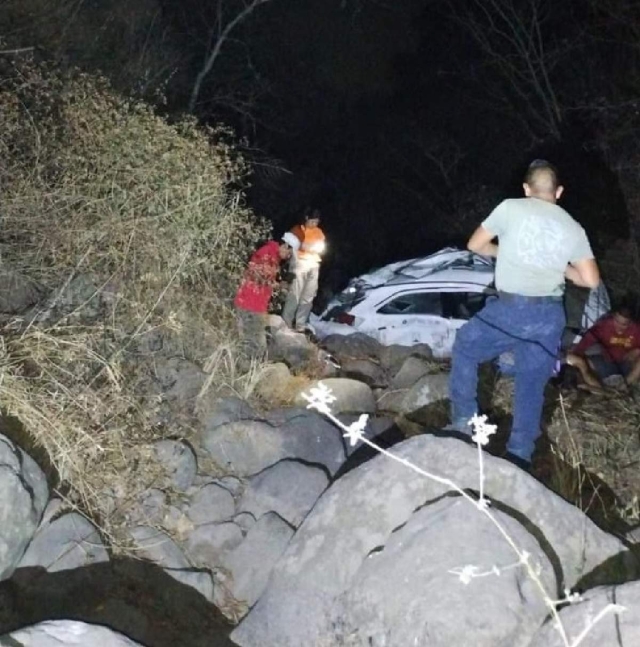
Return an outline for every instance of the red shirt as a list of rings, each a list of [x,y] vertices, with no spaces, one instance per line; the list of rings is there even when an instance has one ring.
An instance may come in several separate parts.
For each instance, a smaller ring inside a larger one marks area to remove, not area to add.
[[[595,344],[599,344],[602,346],[604,355],[611,361],[620,363],[631,350],[636,348],[640,348],[640,325],[632,321],[622,334],[617,333],[614,326],[614,320],[612,316],[607,316],[596,323],[584,336],[575,348],[576,354],[582,354],[590,347]]]
[[[238,308],[258,313],[266,313],[273,291],[280,263],[279,243],[275,241],[270,241],[258,249],[251,257],[242,282],[234,300],[234,305]]]

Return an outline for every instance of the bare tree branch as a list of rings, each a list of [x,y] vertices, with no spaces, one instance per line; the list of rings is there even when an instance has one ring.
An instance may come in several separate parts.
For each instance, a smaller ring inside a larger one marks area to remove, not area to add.
[[[218,5],[218,17],[217,34],[212,37],[209,51],[206,56],[204,63],[195,80],[190,97],[188,108],[190,112],[194,111],[205,77],[209,74],[220,54],[223,46],[233,29],[248,17],[257,7],[270,1],[271,0],[251,0],[246,6],[223,27],[222,24],[222,1]]]
[[[19,54],[26,53],[34,51],[35,47],[31,46],[32,47],[26,47],[11,49],[4,50],[0,50],[0,55],[6,55]]]

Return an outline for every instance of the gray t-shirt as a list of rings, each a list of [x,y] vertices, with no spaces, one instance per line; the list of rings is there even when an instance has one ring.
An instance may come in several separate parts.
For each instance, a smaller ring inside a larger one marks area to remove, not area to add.
[[[561,296],[564,291],[564,274],[568,263],[593,258],[593,254],[584,229],[561,207],[541,199],[530,197],[517,199],[507,199],[497,206],[482,224],[485,229],[499,237],[495,282],[498,290],[529,296]]]

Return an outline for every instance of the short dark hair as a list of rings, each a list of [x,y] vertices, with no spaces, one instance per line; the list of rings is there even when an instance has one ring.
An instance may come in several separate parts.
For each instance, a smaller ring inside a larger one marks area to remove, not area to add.
[[[305,212],[304,217],[305,221],[311,219],[316,219],[321,220],[321,212],[319,208],[308,208]]]
[[[559,174],[557,168],[553,164],[546,160],[542,159],[534,159],[529,165],[525,174],[524,182],[534,188],[541,188],[539,179],[542,174],[546,175],[549,186],[543,187],[554,192],[560,185]]]
[[[631,304],[627,301],[623,301],[613,305],[611,312],[611,314],[618,314],[628,319],[634,319],[634,309]]]

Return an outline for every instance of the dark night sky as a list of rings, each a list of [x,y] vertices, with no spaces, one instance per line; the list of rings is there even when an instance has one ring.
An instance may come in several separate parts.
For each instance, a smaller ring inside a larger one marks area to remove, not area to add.
[[[533,157],[546,156],[559,165],[568,191],[563,204],[586,226],[597,247],[606,246],[612,237],[628,235],[628,214],[621,192],[634,199],[637,182],[629,169],[636,167],[637,97],[640,92],[640,9],[624,0],[411,0],[267,0],[233,31],[203,86],[194,112],[204,121],[226,121],[244,138],[246,154],[257,163],[248,197],[257,212],[271,219],[277,233],[293,224],[308,204],[322,208],[331,251],[325,276],[338,278],[390,261],[428,253],[449,242],[462,243],[491,208],[505,195],[519,195],[522,171]],[[3,0],[0,34],[11,47],[40,43],[41,51],[61,61],[104,71],[119,88],[138,91],[141,68],[146,78],[156,78],[168,101],[162,110],[183,113],[221,9],[224,24],[251,0],[87,0],[79,6],[71,0],[58,0],[44,12],[37,0]],[[153,84],[144,89],[150,101],[155,97]]]

